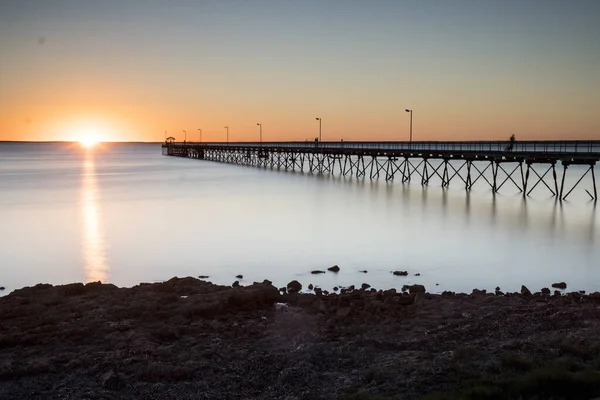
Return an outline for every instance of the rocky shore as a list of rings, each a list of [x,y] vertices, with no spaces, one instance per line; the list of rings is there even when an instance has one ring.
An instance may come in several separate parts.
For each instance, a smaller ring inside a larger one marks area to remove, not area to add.
[[[0,299],[0,399],[391,399],[440,399],[444,398],[491,399],[589,399],[600,395],[600,294],[536,292],[509,293],[476,291],[472,294],[428,294],[423,286],[406,287],[404,292],[374,290],[365,284],[357,288],[339,288],[339,293],[326,293],[315,287],[314,294],[297,293],[295,283],[281,291],[267,281],[247,286],[220,286],[194,278],[174,278],[166,282],[125,288],[96,283],[57,286],[41,285],[17,290]]]

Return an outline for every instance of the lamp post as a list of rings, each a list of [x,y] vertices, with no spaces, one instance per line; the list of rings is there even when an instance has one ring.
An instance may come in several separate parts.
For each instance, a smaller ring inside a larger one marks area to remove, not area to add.
[[[260,142],[262,146],[262,125],[261,123],[257,123],[257,126],[259,126],[260,138]]]
[[[184,134],[184,143],[186,143],[187,139],[186,141],[187,137],[187,133],[186,130],[183,130]]]
[[[198,128],[199,134],[199,139],[201,143],[202,141],[202,129],[200,128]]]
[[[322,129],[322,118],[318,117],[315,119],[319,121],[319,142],[321,142],[322,131],[321,127]]]
[[[412,142],[412,122],[413,110],[411,109],[406,109],[405,111],[409,113],[410,113],[410,142]]]
[[[229,133],[229,127],[227,126],[225,126],[226,132],[226,138],[227,144],[229,140],[228,141]]]

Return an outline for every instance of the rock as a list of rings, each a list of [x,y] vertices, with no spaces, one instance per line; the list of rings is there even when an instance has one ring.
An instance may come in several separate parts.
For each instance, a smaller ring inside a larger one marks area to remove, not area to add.
[[[397,305],[411,305],[413,304],[415,300],[415,296],[409,295],[403,295],[405,296],[401,296],[395,297]]]
[[[353,285],[350,286],[346,288],[348,292],[349,290],[350,292],[355,290],[355,286]]]
[[[361,285],[361,289],[364,290],[366,290],[370,288],[372,286],[368,285],[370,284],[364,283]]]
[[[555,290],[554,292],[554,296],[557,296],[558,297],[562,295],[562,294],[559,290]]]
[[[351,308],[349,307],[341,307],[343,308],[339,308],[336,313],[336,318],[345,318],[350,314],[351,310]]]
[[[336,272],[336,273],[340,271],[340,270],[339,266],[335,265],[333,266],[329,268],[328,267],[328,271],[335,272]]]
[[[201,275],[197,278],[202,279],[207,279],[210,277],[205,275]]]
[[[373,288],[371,288],[370,291],[372,293],[377,293],[377,289]]]
[[[314,287],[313,284],[309,284],[308,287],[309,290],[313,290]]]
[[[240,287],[240,285],[239,280],[238,282],[237,280],[233,282],[232,287]]]
[[[454,296],[455,294],[455,292],[449,291],[443,291],[442,294],[442,296]]]
[[[495,293],[496,296],[502,296],[505,294],[500,290],[496,290]]]
[[[287,293],[287,289],[285,287],[281,287],[280,289],[279,287],[279,291],[283,294]]]
[[[267,279],[266,279],[261,283],[268,285],[272,285],[272,281],[271,281]]]
[[[426,291],[425,287],[423,285],[415,284],[416,285],[411,285],[409,288],[409,292],[410,294],[421,293],[425,293]]]
[[[545,295],[550,295],[551,292],[549,288],[542,288],[541,291],[542,294]]]
[[[434,284],[437,286],[439,286],[439,283]]]
[[[413,304],[418,304],[422,302],[425,298],[425,293],[416,293],[414,297],[414,301]]]
[[[326,296],[327,296],[331,293],[329,291],[325,290],[323,290],[322,293]]]
[[[102,380],[102,384],[105,389],[110,390],[118,390],[122,389],[126,387],[126,381],[123,374],[118,374],[113,371],[111,371],[103,375]]]
[[[243,275],[236,275],[236,278],[239,279],[243,279]]]
[[[422,274],[419,273],[415,273],[415,276],[419,276]]]
[[[327,311],[326,306],[324,302],[320,300],[318,300],[313,303],[313,305],[314,309],[320,312],[326,313],[325,312]]]
[[[406,271],[393,271],[393,275],[398,276],[407,276],[408,274],[408,272]]]
[[[564,282],[560,282],[558,283],[554,283],[551,285],[553,288],[562,289],[564,289],[563,290],[567,288],[567,284]]]
[[[321,274],[325,273],[325,271],[319,270],[314,270],[310,272],[312,273],[310,274]]]
[[[495,289],[495,291],[501,291],[500,287],[498,285]]]
[[[338,291],[338,287],[336,285],[333,289],[334,292],[337,292]]]
[[[485,289],[481,290],[475,288],[474,290],[473,288],[471,295],[476,296],[480,295],[484,295],[486,294],[486,290]]]
[[[366,273],[369,271],[365,270],[363,270],[358,272],[362,273]]]
[[[287,289],[289,293],[298,292],[300,292],[302,288],[302,285],[296,280],[292,281],[287,284]]]
[[[580,294],[584,294],[587,292],[584,290],[580,290],[579,292]]]
[[[532,294],[528,288],[526,286],[522,285],[521,290],[521,295],[528,296],[532,295]]]
[[[403,285],[401,289],[402,292],[405,292],[409,290],[410,286],[411,285]]]
[[[314,290],[315,295],[320,297],[321,295],[322,297],[323,292],[321,288],[317,287],[315,287]]]
[[[223,323],[215,319],[210,322],[210,327],[213,329],[218,331],[223,329],[225,326]]]
[[[6,290],[5,289],[5,287],[1,286],[0,287],[0,291]]]
[[[397,293],[396,289],[392,289],[394,288],[383,291],[383,298],[387,298],[396,296],[397,294]]]

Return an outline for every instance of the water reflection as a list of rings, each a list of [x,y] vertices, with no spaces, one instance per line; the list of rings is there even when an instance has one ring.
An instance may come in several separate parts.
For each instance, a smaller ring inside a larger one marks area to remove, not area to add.
[[[87,150],[85,155],[83,172],[82,176],[81,209],[83,220],[83,251],[85,278],[86,282],[107,281],[109,269],[106,256],[106,248],[103,229],[100,218],[97,183],[93,150]]]

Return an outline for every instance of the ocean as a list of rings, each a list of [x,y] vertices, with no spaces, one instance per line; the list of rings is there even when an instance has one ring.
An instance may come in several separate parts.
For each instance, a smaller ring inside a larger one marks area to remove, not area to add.
[[[281,287],[293,279],[325,289],[367,283],[378,289],[400,288],[405,284],[424,284],[430,293],[447,290],[469,292],[474,288],[492,290],[499,285],[503,291],[518,291],[523,283],[534,291],[565,280],[569,290],[600,290],[600,241],[597,232],[600,221],[599,213],[582,186],[577,188],[566,202],[559,202],[540,186],[526,201],[513,186],[494,196],[482,180],[469,192],[456,180],[445,190],[435,181],[425,187],[417,180],[405,185],[401,182],[290,172],[163,156],[160,144],[126,144],[104,143],[88,150],[75,143],[0,143],[0,285],[5,287],[4,295],[19,287],[43,283],[60,284],[101,280],[124,287],[178,277],[206,275],[214,283],[231,285],[239,274],[242,286],[266,279]],[[324,270],[333,265],[339,265],[340,273],[311,274],[311,270]],[[408,277],[393,276],[394,270],[408,271]],[[580,177],[576,171],[567,178],[573,183]]]

